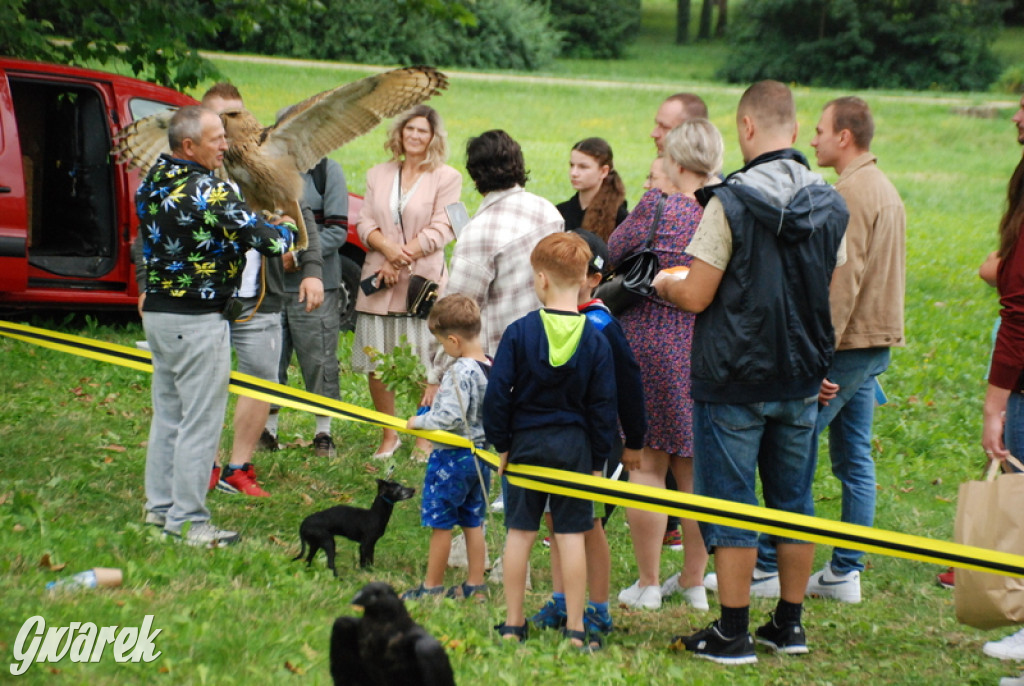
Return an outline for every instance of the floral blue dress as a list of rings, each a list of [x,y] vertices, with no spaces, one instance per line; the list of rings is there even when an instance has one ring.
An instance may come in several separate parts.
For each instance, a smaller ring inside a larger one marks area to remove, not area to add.
[[[694,316],[656,297],[644,301],[621,314],[619,320],[641,369],[648,421],[648,430],[645,445],[678,456],[691,457],[693,453],[692,422],[693,401],[690,394],[690,355],[693,333]],[[680,265],[689,265],[693,258],[684,252],[701,220],[703,209],[695,199],[682,194],[667,196],[660,223],[652,244],[662,269]],[[654,189],[647,192],[636,207],[611,235],[608,242],[611,264],[618,264],[624,257],[643,248],[661,192]]]

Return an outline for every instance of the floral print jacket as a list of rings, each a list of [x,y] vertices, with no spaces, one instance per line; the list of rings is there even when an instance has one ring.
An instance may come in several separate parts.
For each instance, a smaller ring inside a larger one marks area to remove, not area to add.
[[[236,290],[245,261],[245,252],[250,246],[266,256],[281,256],[291,248],[295,227],[290,224],[273,225],[265,221],[245,203],[234,183],[217,177],[209,170],[195,162],[174,158],[165,153],[151,169],[136,194],[136,204],[147,274],[145,310],[196,313],[220,311]]]

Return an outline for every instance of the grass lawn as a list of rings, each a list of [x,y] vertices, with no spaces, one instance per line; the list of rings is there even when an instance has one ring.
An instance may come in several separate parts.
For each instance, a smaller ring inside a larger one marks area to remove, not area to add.
[[[100,664],[35,664],[16,684],[326,684],[330,625],[337,615],[354,613],[347,603],[364,583],[381,578],[403,591],[422,580],[428,538],[419,525],[418,499],[397,505],[390,529],[377,548],[377,568],[360,572],[355,544],[340,540],[336,581],[318,556],[311,570],[289,560],[298,552],[297,526],[305,515],[341,501],[368,506],[380,467],[368,459],[378,440],[374,427],[335,420],[337,459],[311,458],[312,418],[287,411],[282,416],[283,452],[257,455],[260,479],[273,498],[251,499],[215,493],[208,500],[217,524],[244,532],[243,544],[215,552],[173,546],[142,524],[144,454],[150,416],[149,379],[143,374],[0,338],[0,654],[14,661],[15,638],[26,619],[39,614],[54,628],[77,622],[137,627],[151,613],[160,657],[151,664],[115,664],[109,649]],[[1021,153],[1009,121],[1013,97],[996,120],[956,116],[950,106],[992,100],[992,94],[867,93],[878,123],[873,149],[905,200],[908,213],[907,347],[894,351],[891,369],[882,379],[890,402],[877,411],[875,439],[879,477],[877,527],[950,540],[958,484],[981,473],[980,417],[996,295],[976,277],[976,268],[993,247],[1007,181]],[[445,643],[461,684],[992,684],[1017,669],[981,655],[981,643],[1012,630],[978,631],[956,623],[951,594],[935,585],[936,566],[871,554],[860,606],[810,599],[804,614],[812,652],[806,657],[782,658],[760,653],[759,665],[728,669],[665,650],[671,635],[701,628],[718,614],[690,611],[676,599],[657,612],[614,611],[617,628],[604,652],[589,658],[572,653],[554,634],[537,633],[523,646],[498,645],[491,627],[504,617],[500,587],[484,605],[433,599],[410,607],[414,616]],[[648,135],[660,99],[684,86],[703,95],[726,140],[726,170],[740,166],[732,115],[741,89],[709,81],[722,46],[672,47],[662,19],[648,17],[643,40],[623,63],[562,61],[548,74],[554,81],[506,79],[504,75],[453,74],[449,92],[433,102],[446,120],[455,168],[464,170],[464,141],[488,128],[505,128],[522,143],[531,175],[530,189],[556,202],[568,198],[567,159],[572,142],[591,135],[609,139],[633,204],[655,151]],[[278,108],[366,72],[332,65],[289,67],[219,60],[259,118],[268,123]],[[34,324],[126,344],[144,337],[132,317],[67,317],[27,317]],[[124,587],[52,597],[44,591],[45,583],[96,565],[124,569]],[[368,167],[384,159],[382,129],[333,154],[345,167],[351,189],[361,192]],[[608,526],[613,553],[613,594],[635,580],[637,570],[621,512]],[[822,105],[839,92],[797,88],[801,132],[797,146],[810,154],[809,140]],[[838,519],[840,490],[823,453],[815,493],[822,517]],[[527,595],[528,612],[542,605],[550,589],[546,549],[538,544],[533,557],[533,592]],[[350,334],[341,343],[343,400],[369,407],[365,380],[348,373]],[[407,446],[398,454],[397,479],[420,488],[423,468],[407,459]],[[751,621],[761,623],[775,601],[754,600]],[[664,553],[663,578],[679,570],[680,553]],[[489,534],[492,559],[500,553],[500,516]],[[463,197],[472,210],[480,201],[466,176]],[[39,565],[44,555],[67,568],[57,573]],[[222,445],[231,445],[229,421]],[[818,568],[829,551],[819,548]],[[449,584],[464,580],[453,570]],[[671,3],[655,3],[662,15]]]

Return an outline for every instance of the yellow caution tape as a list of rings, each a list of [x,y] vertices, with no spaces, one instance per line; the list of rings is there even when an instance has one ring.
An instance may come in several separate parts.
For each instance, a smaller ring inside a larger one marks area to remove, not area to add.
[[[631,483],[537,466],[510,464],[506,472],[510,484],[540,491],[662,513],[792,538],[915,560],[1012,576],[1024,576],[1024,556],[842,522]],[[499,460],[494,453],[476,448],[466,438],[440,431],[410,430],[396,417],[232,371],[229,390],[234,393],[295,409],[389,428],[453,446],[470,448],[481,459],[496,468]],[[152,361],[149,351],[0,320],[0,335],[67,353],[152,373]]]

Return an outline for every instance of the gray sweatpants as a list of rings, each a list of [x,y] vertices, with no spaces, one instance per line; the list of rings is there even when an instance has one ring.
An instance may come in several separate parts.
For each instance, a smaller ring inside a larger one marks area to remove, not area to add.
[[[211,516],[205,504],[211,466],[216,459],[226,407],[231,364],[228,322],[218,313],[194,315],[159,312],[146,312],[142,321],[153,358],[152,395],[153,415],[148,442],[145,481],[148,511],[166,515],[165,530],[178,533],[185,521],[196,523],[208,521]]]

